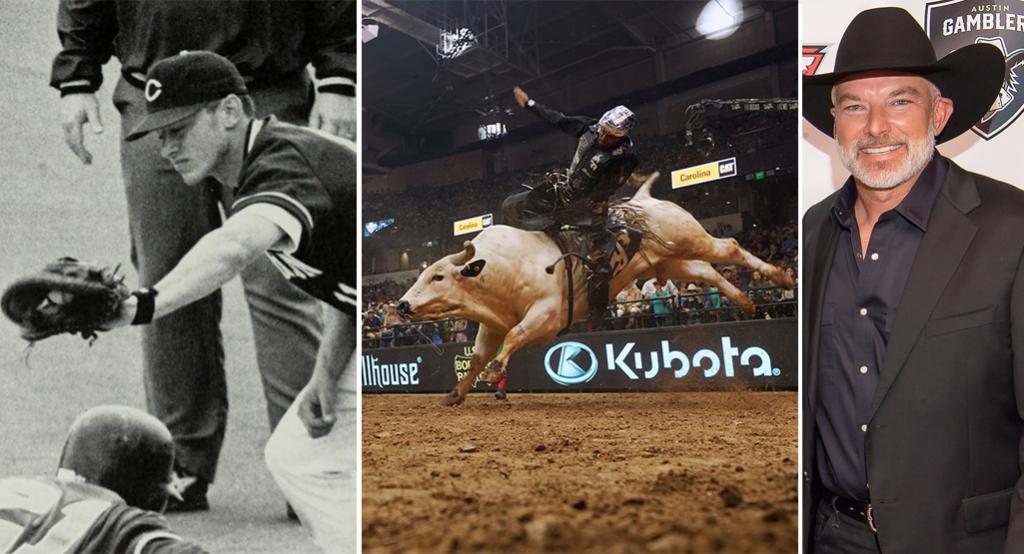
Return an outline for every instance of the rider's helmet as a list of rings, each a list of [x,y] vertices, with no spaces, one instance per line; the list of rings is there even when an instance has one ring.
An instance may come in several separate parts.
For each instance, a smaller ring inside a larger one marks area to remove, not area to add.
[[[174,448],[170,433],[164,424],[154,417],[140,410],[126,406],[109,405],[90,409],[76,419],[69,430],[59,462],[58,478],[69,478],[104,487],[120,495],[129,505],[148,510],[162,511],[170,494],[175,494],[171,486]]]
[[[635,125],[635,117],[632,111],[621,105],[605,112],[597,123],[598,133],[598,137],[597,141],[599,146],[604,149],[609,150],[617,148],[623,143],[630,132]]]
[[[634,113],[625,106],[620,105],[607,111],[600,119],[598,123],[600,130],[613,136],[619,137],[623,137],[629,134],[634,127],[636,122]]]

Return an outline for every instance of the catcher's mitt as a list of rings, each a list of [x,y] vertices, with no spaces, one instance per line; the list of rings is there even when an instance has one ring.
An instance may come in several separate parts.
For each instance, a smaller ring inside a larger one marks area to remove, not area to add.
[[[61,333],[80,334],[83,338],[93,340],[106,324],[119,317],[122,302],[131,294],[117,273],[118,268],[100,268],[65,257],[47,265],[38,273],[18,279],[4,291],[0,304],[4,314],[21,328],[21,336],[28,341],[33,342]]]

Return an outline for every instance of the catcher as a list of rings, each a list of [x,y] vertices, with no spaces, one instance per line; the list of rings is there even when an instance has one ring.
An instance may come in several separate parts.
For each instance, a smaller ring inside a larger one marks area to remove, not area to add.
[[[267,445],[267,463],[294,510],[323,550],[355,550],[355,379],[356,247],[355,152],[352,142],[281,122],[272,116],[260,120],[253,118],[254,106],[239,71],[226,59],[211,52],[186,52],[153,64],[146,78],[147,115],[125,138],[131,142],[151,132],[158,132],[162,156],[168,159],[189,187],[213,180],[233,189],[235,200],[222,227],[205,235],[162,280],[129,293],[114,273],[63,260],[49,267],[47,272],[15,282],[2,299],[4,311],[19,324],[26,339],[35,340],[67,331],[94,338],[95,332],[130,325],[145,325],[219,289],[260,256],[266,255],[290,282],[326,304],[323,339],[312,378],[282,420]],[[334,429],[340,417],[352,428]]]

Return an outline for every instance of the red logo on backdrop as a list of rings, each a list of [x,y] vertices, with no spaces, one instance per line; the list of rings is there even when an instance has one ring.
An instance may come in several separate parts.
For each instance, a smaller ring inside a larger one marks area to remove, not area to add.
[[[828,45],[807,45],[802,47],[803,76],[812,76],[816,74],[823,59],[827,51]]]

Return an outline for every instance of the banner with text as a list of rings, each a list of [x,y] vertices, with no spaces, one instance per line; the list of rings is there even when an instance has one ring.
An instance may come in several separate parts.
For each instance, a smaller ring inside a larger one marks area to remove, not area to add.
[[[522,349],[510,358],[507,385],[509,392],[668,391],[756,389],[765,390],[795,389],[797,385],[797,326],[795,318],[787,318],[665,328],[564,335],[546,347]],[[474,346],[469,343],[441,344],[440,353],[425,345],[363,350],[362,360],[363,393],[447,392],[469,369]],[[474,389],[491,390],[493,384],[477,382]]]
[[[732,157],[687,168],[671,171],[671,184],[673,189],[680,188],[736,176],[738,168],[737,167],[736,158]]]
[[[493,224],[493,214],[485,214],[482,215],[453,222],[453,230],[454,236],[458,236],[471,233],[477,232],[489,227]]]

